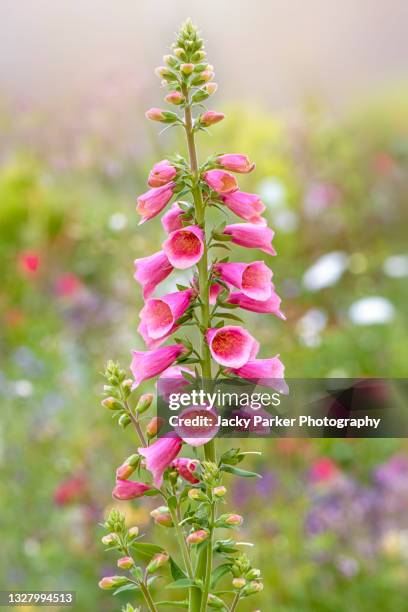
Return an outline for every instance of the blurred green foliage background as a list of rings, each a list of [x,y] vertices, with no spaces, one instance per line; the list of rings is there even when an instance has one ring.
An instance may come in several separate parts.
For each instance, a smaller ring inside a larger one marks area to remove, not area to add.
[[[132,432],[115,430],[108,414],[99,405],[102,380],[99,373],[108,357],[129,364],[130,349],[143,347],[136,331],[141,300],[139,288],[133,280],[133,260],[159,249],[163,236],[158,218],[138,229],[134,197],[146,189],[146,176],[151,164],[176,149],[184,155],[184,144],[173,129],[158,139],[156,126],[143,125],[139,99],[125,99],[116,82],[102,96],[84,104],[59,106],[57,116],[49,110],[23,103],[1,105],[0,194],[0,398],[1,589],[76,589],[79,611],[120,609],[120,603],[97,589],[97,580],[114,569],[112,557],[103,552],[98,523],[110,506],[115,467],[136,448]],[[262,342],[262,356],[281,355],[288,377],[365,376],[403,377],[407,375],[408,343],[407,157],[408,91],[401,89],[335,114],[311,98],[297,114],[275,114],[255,106],[225,108],[227,120],[199,139],[200,157],[215,152],[245,152],[258,164],[255,172],[239,179],[242,190],[261,192],[279,256],[269,259],[288,322],[247,314],[248,327]],[[240,447],[264,451],[252,464],[265,476],[258,482],[237,482],[230,476],[229,492],[246,519],[241,539],[257,543],[251,553],[265,576],[265,591],[241,608],[280,612],[401,611],[406,610],[408,564],[408,448],[404,440],[266,440],[240,440]],[[150,532],[148,501],[119,504],[131,522]],[[177,281],[174,274],[160,288],[163,292]],[[164,537],[157,526],[152,537]]]

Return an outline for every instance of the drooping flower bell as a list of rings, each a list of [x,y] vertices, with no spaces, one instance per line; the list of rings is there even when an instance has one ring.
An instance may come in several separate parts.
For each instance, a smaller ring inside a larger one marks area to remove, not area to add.
[[[262,224],[263,222],[261,215],[264,211],[266,207],[265,206],[260,199],[258,195],[237,190],[231,193],[228,193],[221,198],[224,204],[234,213],[238,216],[254,224]]]
[[[245,155],[241,154],[224,154],[217,157],[217,163],[225,169],[238,173],[249,173],[255,168],[255,164],[250,162],[249,158]]]
[[[142,287],[144,300],[145,299],[149,298],[158,284],[169,276],[173,270],[173,268],[166,255],[162,250],[149,256],[134,260],[135,270],[134,278],[139,282]]]
[[[284,379],[284,366],[279,358],[279,354],[274,357],[266,359],[256,359],[250,360],[245,364],[239,368],[232,368],[229,371],[244,379],[256,380],[258,385],[270,387],[283,394],[288,394],[288,387]]]
[[[153,339],[159,339],[165,337],[175,329],[177,320],[183,315],[190,304],[191,299],[193,292],[191,288],[186,290],[170,293],[159,298],[152,298],[148,299],[140,313],[140,318],[145,325],[148,336]]]
[[[162,216],[161,221],[162,225],[164,229],[168,234],[183,227],[182,217],[185,213],[179,206],[178,202],[174,202],[168,211]]]
[[[204,231],[197,225],[192,225],[172,232],[162,246],[164,251],[167,256],[169,261],[175,268],[182,269],[188,268],[198,263],[202,256],[204,251]]]
[[[164,437],[158,439],[151,445],[147,447],[140,447],[138,451],[146,460],[146,469],[152,473],[154,483],[156,487],[160,488],[162,484],[164,471],[168,468],[181,450],[182,442],[181,438],[172,432],[170,432]]]
[[[272,276],[272,272],[263,261],[257,261],[250,263],[231,262],[223,263],[219,263],[214,266],[214,271],[219,274],[220,278],[226,282],[241,290],[243,294],[252,299],[259,300],[266,300],[271,297],[272,289],[271,282]]]
[[[224,234],[231,236],[233,243],[248,248],[257,248],[271,255],[276,255],[276,251],[271,244],[274,234],[273,230],[267,227],[266,225],[246,223],[236,224],[227,225],[224,229]]]
[[[137,482],[116,478],[116,484],[112,492],[112,496],[116,499],[121,500],[129,500],[137,498],[143,496],[151,487],[141,482]]]
[[[234,176],[228,172],[221,170],[213,169],[215,170],[210,170],[204,173],[203,177],[206,183],[215,191],[220,194],[228,194],[237,190],[238,186],[237,182]]]
[[[132,351],[132,359],[130,367],[134,377],[133,390],[142,382],[158,375],[172,365],[177,358],[186,350],[183,344],[178,343],[154,349],[150,351]]]
[[[272,314],[283,320],[287,319],[280,309],[281,299],[272,288],[271,296],[266,300],[255,300],[249,297],[242,292],[233,292],[228,296],[227,301],[228,303],[233,304],[250,311],[265,314]]]
[[[248,331],[242,327],[236,326],[225,326],[221,328],[214,328],[208,329],[206,336],[212,356],[219,364],[227,367],[236,368],[242,367],[246,363],[255,356],[259,348],[259,344]]]
[[[151,189],[137,198],[137,202],[138,202],[136,210],[140,214],[142,218],[139,225],[144,223],[159,214],[172,198],[174,190],[175,184],[173,181],[159,187],[155,187]]]

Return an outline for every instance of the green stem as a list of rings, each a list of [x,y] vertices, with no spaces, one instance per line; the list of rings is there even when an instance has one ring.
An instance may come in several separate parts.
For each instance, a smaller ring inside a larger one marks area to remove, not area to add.
[[[210,282],[208,276],[208,248],[205,240],[203,256],[198,263],[199,289],[199,294],[201,306],[201,325],[203,330],[201,344],[201,359],[203,383],[205,387],[212,375],[211,356],[208,344],[205,337],[205,331],[210,327],[210,311],[209,298]],[[192,194],[194,202],[196,222],[203,230],[205,236],[205,207],[199,183],[199,170],[194,135],[188,88],[184,85],[183,94],[186,100],[185,111],[185,127],[191,172],[193,177],[193,185]],[[198,556],[195,575],[196,579],[201,579],[207,589],[207,595],[201,593],[200,589],[192,588],[190,592],[190,612],[198,612],[206,608],[209,584],[211,578],[212,556],[212,528],[211,536],[207,546],[201,550]],[[205,460],[215,462],[216,458],[214,441],[210,440],[204,447]]]
[[[148,607],[151,612],[157,612],[157,608],[152,598],[148,588],[146,584],[144,582],[140,582],[139,585],[142,593],[145,599],[146,603]]]
[[[189,578],[192,579],[194,574],[189,551],[183,531],[179,524],[181,520],[179,505],[177,502],[177,506],[176,511],[169,508],[173,523],[176,533],[184,563],[186,572],[187,572]]]
[[[138,418],[134,416],[128,403],[125,399],[124,404],[127,411],[127,413],[133,424],[135,428],[141,444],[144,447],[148,446],[142,430],[139,423]]]
[[[238,605],[240,598],[240,597],[239,593],[236,593],[236,594],[230,608],[230,612],[235,612],[236,609]]]
[[[210,534],[208,540],[208,544],[206,548],[206,560],[205,571],[204,584],[201,603],[201,607],[200,612],[205,612],[207,605],[208,596],[210,591],[212,572],[213,548],[213,533],[214,529],[213,527],[215,516],[215,505],[213,501],[211,505],[210,516]]]

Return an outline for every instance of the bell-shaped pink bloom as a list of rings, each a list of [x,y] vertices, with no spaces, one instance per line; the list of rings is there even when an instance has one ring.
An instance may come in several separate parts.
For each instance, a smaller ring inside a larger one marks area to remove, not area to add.
[[[241,367],[228,370],[241,378],[256,380],[258,385],[270,387],[283,394],[288,394],[288,387],[284,379],[284,366],[279,358],[279,354],[274,357],[266,359],[254,359],[249,361]]]
[[[220,194],[227,194],[234,191],[238,190],[238,185],[236,180],[234,176],[228,172],[221,170],[214,169],[208,171],[204,173],[203,177],[206,183],[215,191]]]
[[[204,232],[199,226],[196,225],[183,228],[172,232],[162,246],[170,262],[175,268],[182,269],[188,268],[196,264],[202,257],[204,250]]]
[[[134,276],[135,280],[141,284],[143,292],[143,298],[145,299],[149,298],[158,284],[170,275],[169,274],[173,271],[173,267],[169,261],[166,255],[162,250],[147,257],[136,259],[134,262],[136,270]]]
[[[117,478],[116,480],[116,484],[112,492],[112,496],[116,499],[121,500],[128,500],[143,496],[145,492],[151,489],[151,487],[143,483],[126,480],[124,480]]]
[[[154,485],[159,488],[162,484],[164,471],[170,466],[180,451],[182,446],[182,439],[172,432],[163,437],[158,439],[151,445],[147,447],[140,447],[138,450],[139,454],[145,457],[145,461],[146,469],[152,473]]]
[[[237,191],[222,196],[222,199],[225,205],[234,213],[238,216],[252,223],[259,224],[263,223],[261,216],[265,209],[265,206],[260,199],[258,195],[237,190]]]
[[[184,313],[189,306],[193,292],[191,288],[186,290],[179,291],[165,295],[160,298],[149,298],[146,302],[140,313],[141,320],[145,323],[148,335],[153,339],[159,339],[169,334],[175,327],[176,322]]]
[[[136,210],[140,214],[142,218],[138,225],[140,225],[144,223],[159,214],[172,198],[175,182],[171,182],[159,187],[151,189],[137,198],[137,206]]]
[[[206,338],[213,358],[221,365],[232,368],[237,368],[241,367],[256,355],[259,348],[259,344],[248,331],[241,327],[237,326],[226,326],[221,328],[212,328],[207,330]]]
[[[176,168],[166,159],[164,159],[154,165],[152,169],[149,174],[148,181],[148,186],[155,188],[163,186],[170,182],[176,176],[177,172]]]
[[[217,283],[213,283],[210,285],[209,294],[209,302],[211,305],[215,305],[218,296],[225,288],[219,284]]]
[[[182,216],[186,212],[182,210],[177,202],[174,202],[170,208],[162,217],[161,222],[166,233],[170,233],[183,227]]]
[[[192,370],[185,366],[179,365],[171,366],[161,373],[158,382],[158,391],[162,397],[167,401],[172,393],[178,393],[182,392],[184,388],[190,384],[181,372],[186,372],[193,376],[194,374]]]
[[[191,406],[187,408],[180,413],[179,423],[174,428],[176,432],[182,439],[186,443],[194,447],[198,447],[207,443],[217,435],[219,429],[218,420],[218,416],[215,410],[208,407],[209,406]],[[201,425],[188,425],[187,422],[197,416]]]
[[[205,112],[200,116],[200,122],[203,126],[207,127],[215,124],[221,121],[225,118],[224,114],[220,112],[210,110]]]
[[[281,299],[272,288],[271,296],[266,301],[255,300],[240,292],[232,292],[227,299],[227,302],[234,304],[246,310],[258,313],[268,314],[272,314],[286,321],[285,315],[280,310]]]
[[[146,352],[140,351],[132,351],[132,359],[130,367],[135,380],[133,384],[132,389],[136,388],[140,383],[158,375],[171,366],[178,357],[186,350],[184,345],[179,343],[158,348]]]
[[[241,224],[235,224],[227,225],[224,230],[224,234],[232,236],[232,242],[238,245],[249,248],[257,248],[269,254],[276,255],[276,252],[271,244],[274,234],[273,230],[264,225],[260,225],[248,223]]]
[[[189,458],[177,458],[173,461],[172,465],[178,472],[180,476],[192,484],[197,484],[200,480],[194,476],[194,472],[196,471],[198,462],[197,460],[193,460]]]
[[[146,322],[142,320],[139,324],[137,328],[138,333],[141,335],[148,349],[154,349],[162,345],[169,336],[174,332],[176,328],[171,330],[160,338],[156,339],[150,336],[146,325]]]
[[[263,261],[256,261],[252,263],[219,263],[214,266],[214,270],[219,274],[221,279],[226,282],[241,290],[244,295],[256,300],[266,300],[271,296],[272,290],[271,281],[272,275],[272,271],[267,267]]]
[[[249,173],[255,168],[255,164],[250,162],[249,158],[243,154],[225,154],[217,157],[217,161],[219,165],[228,170],[238,173]]]

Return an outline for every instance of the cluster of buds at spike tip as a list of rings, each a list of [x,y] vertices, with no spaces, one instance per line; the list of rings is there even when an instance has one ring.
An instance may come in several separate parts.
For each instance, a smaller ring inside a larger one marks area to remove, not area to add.
[[[212,487],[218,486],[221,476],[221,472],[217,464],[213,462],[209,461],[204,461],[202,464],[202,479],[207,486]]]
[[[173,527],[173,521],[168,506],[161,506],[149,512],[152,518],[153,518],[156,524],[166,527]]]

